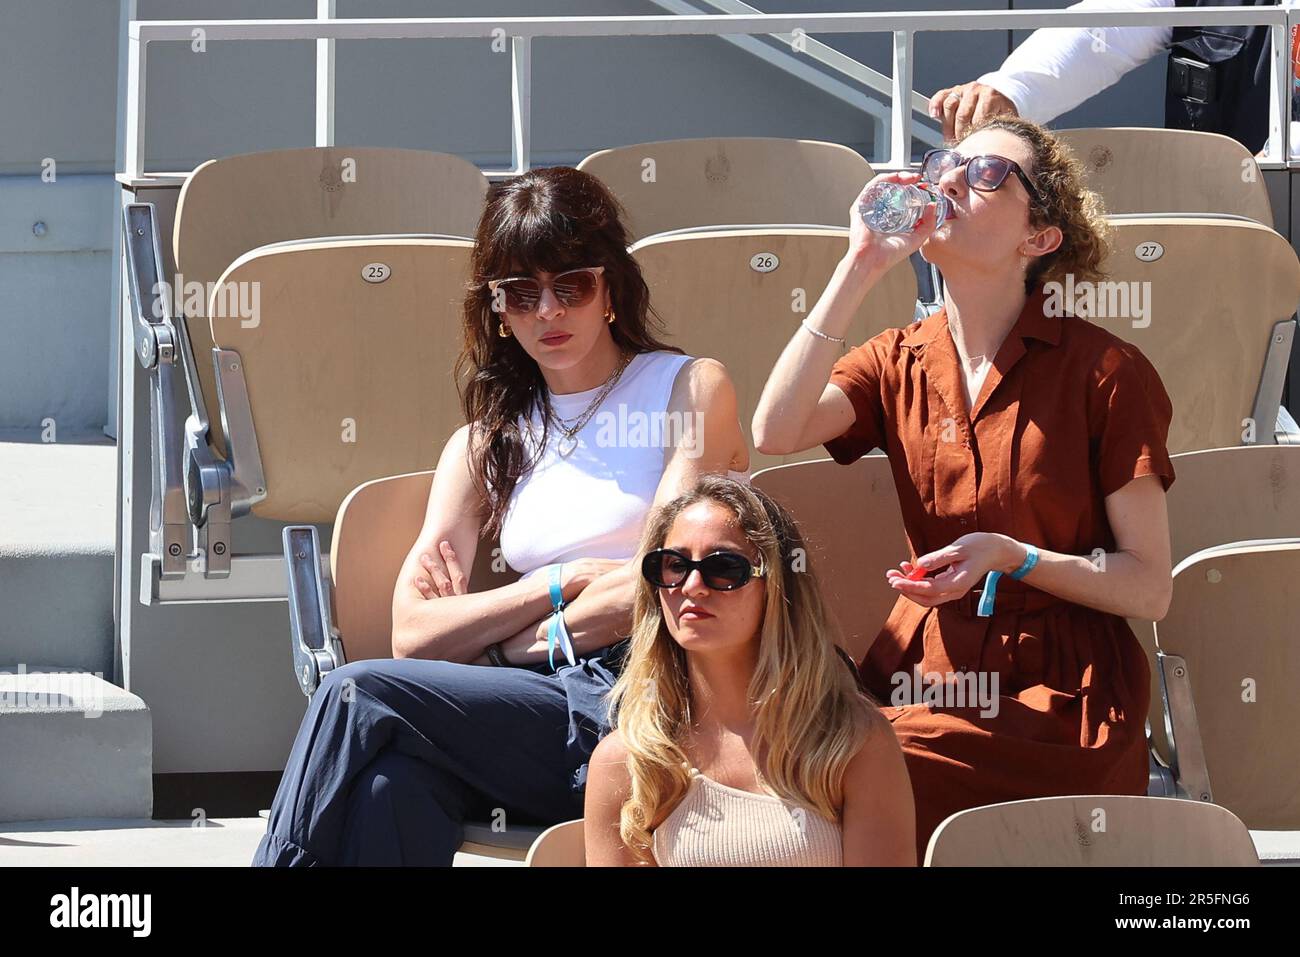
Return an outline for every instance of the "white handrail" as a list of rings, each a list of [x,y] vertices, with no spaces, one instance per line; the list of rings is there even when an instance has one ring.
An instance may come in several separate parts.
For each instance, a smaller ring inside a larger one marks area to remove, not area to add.
[[[130,21],[128,29],[128,80],[124,172],[128,178],[143,178],[147,44],[160,41],[224,40],[359,39],[511,38],[514,168],[494,176],[527,170],[531,92],[530,41],[538,37],[724,36],[737,34],[890,32],[895,36],[890,168],[904,168],[910,160],[912,117],[910,88],[899,83],[911,70],[913,37],[918,32],[968,30],[1022,30],[1046,27],[1269,25],[1272,44],[1271,121],[1267,163],[1283,163],[1290,155],[1289,27],[1300,19],[1296,10],[1279,7],[1202,7],[1177,9],[893,12],[595,17],[452,18]],[[318,135],[321,127],[318,89]]]
[[[316,85],[315,146],[330,146],[334,144],[335,126],[335,39],[316,39]],[[336,18],[336,0],[317,0],[317,20],[328,21]]]

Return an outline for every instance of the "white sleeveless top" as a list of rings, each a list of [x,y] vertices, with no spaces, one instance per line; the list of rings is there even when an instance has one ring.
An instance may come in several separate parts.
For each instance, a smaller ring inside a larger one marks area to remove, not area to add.
[[[670,431],[667,410],[677,373],[694,358],[662,350],[634,355],[618,382],[576,437],[578,445],[565,457],[557,449],[564,435],[552,426],[548,442],[532,471],[516,484],[505,514],[499,541],[504,560],[525,578],[552,564],[582,558],[603,558],[626,561],[635,556],[646,520],[663,474],[665,448],[681,430]],[[569,422],[582,415],[602,387],[581,392],[549,396],[556,415]],[[535,410],[530,423],[520,422],[530,458],[542,433],[541,415]],[[749,472],[731,472],[730,477],[748,482]]]
[[[687,794],[652,834],[652,853],[658,866],[815,866],[836,867],[842,865],[842,831],[840,825],[823,818],[819,813],[770,793],[759,794],[723,785],[691,767],[691,783]]]

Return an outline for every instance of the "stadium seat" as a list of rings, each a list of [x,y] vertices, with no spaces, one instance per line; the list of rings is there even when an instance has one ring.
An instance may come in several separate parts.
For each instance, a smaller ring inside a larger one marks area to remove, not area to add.
[[[1253,866],[1260,863],[1246,826],[1229,810],[1212,804],[1180,799],[1111,795],[1085,795],[1043,798],[995,804],[962,811],[945,819],[931,836],[924,862],[925,866],[1128,867],[1154,866],[1171,867]]]
[[[1241,446],[1184,453],[1172,457],[1177,478],[1167,494],[1172,560],[1175,565],[1202,549],[1234,541],[1267,538],[1281,534],[1300,533],[1300,447],[1281,445],[1273,446]],[[1128,621],[1147,652],[1151,670],[1150,728],[1153,748],[1166,768],[1173,762],[1165,733],[1156,652],[1155,627],[1151,621],[1132,619]]]
[[[874,173],[868,162],[852,149],[836,143],[778,138],[720,137],[661,141],[624,146],[593,153],[580,162],[578,168],[598,177],[615,194],[627,211],[627,222],[633,238],[642,239],[661,232],[708,225],[773,224],[806,224],[848,227],[850,206]]]
[[[346,496],[335,519],[328,566],[321,568],[322,583],[327,590],[329,621],[338,634],[343,658],[338,662],[391,657],[392,603],[397,577],[423,523],[434,471],[429,470],[381,478],[363,483]],[[519,578],[501,559],[497,542],[481,542],[468,583],[472,592],[503,586]],[[290,569],[319,567],[319,561],[303,555],[312,526],[287,526],[283,532]],[[315,689],[315,682],[302,687],[309,696]]]
[[[1167,444],[1171,453],[1274,441],[1283,386],[1296,325],[1294,316],[1300,297],[1300,261],[1286,240],[1268,227],[1242,219],[1159,216],[1111,216],[1114,235],[1111,250],[1101,267],[1107,279],[1087,287],[1069,280],[1059,286],[1059,301],[1086,305],[1081,295],[1091,288],[1095,306],[1086,318],[1138,347],[1158,371],[1175,410]]]
[[[1300,648],[1294,640],[1289,610],[1294,607],[1300,573],[1300,537],[1219,544],[1196,552],[1179,562],[1174,571],[1174,598],[1168,615],[1155,626],[1158,660],[1175,776],[1181,790],[1191,798],[1218,803],[1238,816],[1254,831],[1300,831],[1300,744],[1293,732],[1300,715]]]
[[[913,555],[904,529],[889,460],[882,454],[871,454],[845,467],[826,459],[772,467],[754,473],[751,483],[769,494],[791,511],[801,530],[810,553],[810,566],[815,570],[840,631],[842,646],[856,661],[861,661],[886,621],[898,596],[885,580],[885,571]]]
[[[1205,213],[1237,214],[1271,227],[1273,218],[1267,187],[1251,152],[1233,137],[1198,131],[1141,128],[1083,128],[1054,131],[1055,135],[1074,150],[1084,168],[1086,185],[1101,195],[1108,214],[1176,213],[1182,215]]]
[[[538,836],[529,850],[526,859],[526,867],[585,867],[585,854],[584,821],[579,819],[558,824],[547,829]]]
[[[742,227],[715,226],[661,233],[634,244],[631,251],[642,268],[656,312],[663,318],[670,341],[692,355],[713,357],[725,363],[736,388],[741,422],[747,437],[758,399],[777,358],[814,305],[846,251],[848,231],[844,228],[800,226]],[[846,334],[850,346],[870,338],[888,327],[905,327],[915,318],[917,279],[908,263],[900,263],[888,272],[866,298]],[[752,468],[819,457],[818,450],[786,456],[759,455],[750,440]]]
[[[210,318],[210,335],[221,361],[221,415],[235,450],[235,471],[242,471],[240,449],[251,445],[260,456],[265,495],[251,506],[254,514],[277,521],[330,522],[348,492],[369,479],[428,468],[463,419],[451,368],[462,341],[461,299],[473,243],[466,239],[431,237],[366,237],[278,243],[243,254],[222,274],[219,288],[257,284],[260,289],[260,315],[255,323],[236,316]],[[367,270],[388,273],[382,282],[367,281]]]
[[[232,156],[202,163],[186,180],[176,204],[172,246],[175,268],[186,283],[215,283],[237,258],[255,248],[282,241],[326,237],[404,234],[440,234],[469,237],[474,234],[487,188],[487,179],[476,166],[456,156],[419,150],[366,147],[330,147],[277,150]],[[207,408],[217,407],[207,323],[192,321],[206,314],[209,298],[184,303]],[[223,428],[214,421],[211,441],[218,454],[224,454]]]
[[[318,531],[313,525],[288,525],[283,531],[284,550],[289,569],[289,610],[295,674],[305,695],[313,694],[325,674],[347,662],[391,657],[392,600],[399,571],[423,524],[433,474],[431,470],[370,480],[352,491],[339,506],[328,560],[322,555]],[[467,824],[461,851],[521,862],[541,829],[514,824],[502,830],[480,822]],[[517,578],[502,561],[494,561],[500,553],[495,541],[484,541],[478,549],[469,584],[471,592],[502,586]]]

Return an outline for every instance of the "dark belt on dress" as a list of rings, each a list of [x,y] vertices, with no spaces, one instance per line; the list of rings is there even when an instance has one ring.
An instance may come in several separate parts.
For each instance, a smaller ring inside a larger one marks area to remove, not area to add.
[[[994,616],[1008,612],[1022,613],[1039,611],[1067,603],[1061,598],[1023,584],[1004,575],[998,583],[993,612]],[[938,607],[953,610],[964,617],[977,618],[978,607],[983,593],[983,580],[980,585],[959,598]]]

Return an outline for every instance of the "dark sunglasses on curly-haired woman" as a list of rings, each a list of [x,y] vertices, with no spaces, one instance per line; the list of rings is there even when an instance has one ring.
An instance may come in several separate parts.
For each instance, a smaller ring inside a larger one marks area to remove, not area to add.
[[[722,551],[715,552],[699,560],[693,560],[683,553],[670,549],[660,549],[649,553],[643,559],[641,567],[643,577],[656,588],[664,589],[678,587],[686,581],[692,570],[699,570],[706,586],[712,590],[728,591],[742,587],[752,579],[764,577],[765,571],[762,566],[754,567],[749,558],[736,552]]]
[[[1002,186],[1010,174],[1014,173],[1020,180],[1033,201],[1042,204],[1041,194],[1016,161],[994,154],[965,157],[952,149],[931,149],[924,154],[921,164],[921,175],[926,182],[937,185],[944,174],[963,165],[966,183],[972,189],[983,192],[992,192]]]

